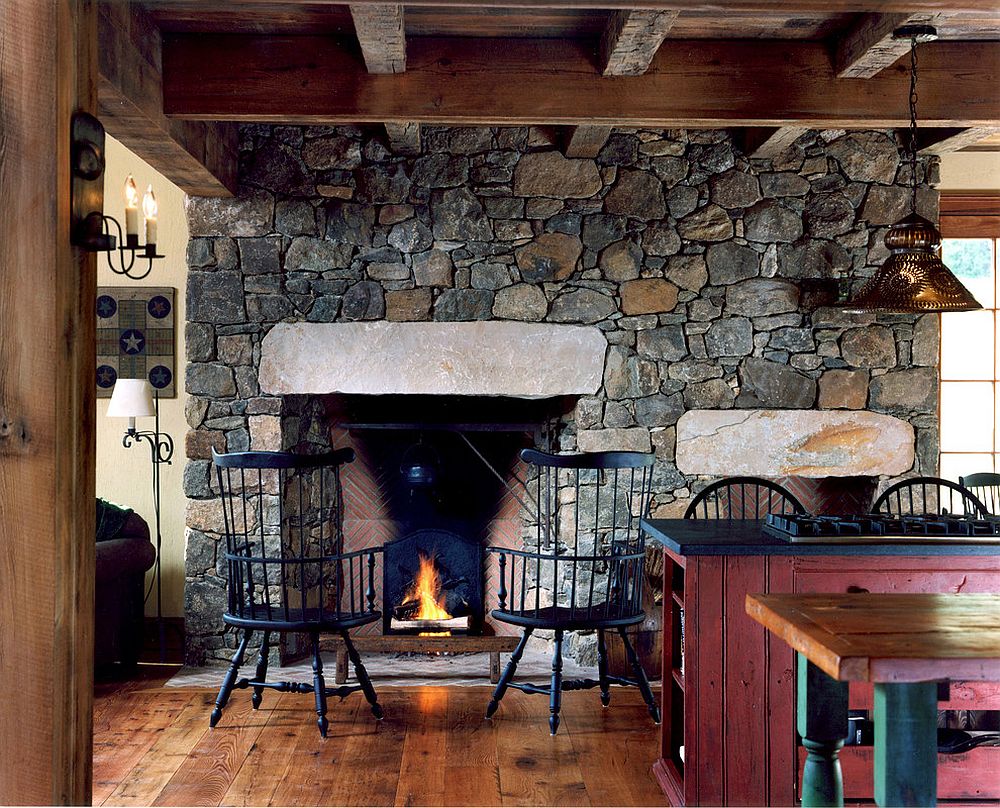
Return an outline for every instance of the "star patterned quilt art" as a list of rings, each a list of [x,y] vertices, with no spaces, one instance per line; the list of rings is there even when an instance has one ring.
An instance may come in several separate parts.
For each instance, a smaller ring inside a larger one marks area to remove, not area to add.
[[[175,289],[162,287],[99,287],[96,304],[97,322],[97,362],[96,373],[97,397],[110,398],[117,378],[146,378],[162,398],[176,397],[175,376],[175,318],[174,309]]]

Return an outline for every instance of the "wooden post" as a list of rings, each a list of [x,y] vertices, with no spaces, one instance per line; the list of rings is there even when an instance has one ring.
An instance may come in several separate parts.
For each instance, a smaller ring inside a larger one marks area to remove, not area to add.
[[[875,683],[873,700],[875,731],[874,764],[874,797],[879,806],[932,806],[936,804],[937,786],[937,712],[938,688],[935,682],[899,684]]]
[[[808,754],[803,769],[801,801],[804,808],[815,806],[843,806],[843,786],[839,752],[848,733],[848,683],[835,680],[817,667],[801,654],[797,654],[797,728]]]
[[[0,608],[0,677],[6,691],[0,715],[0,802],[11,804],[87,804],[91,803],[95,499],[94,447],[95,257],[70,247],[70,117],[76,109],[96,111],[96,4],[86,0],[0,0],[0,271],[0,556],[3,566]]]

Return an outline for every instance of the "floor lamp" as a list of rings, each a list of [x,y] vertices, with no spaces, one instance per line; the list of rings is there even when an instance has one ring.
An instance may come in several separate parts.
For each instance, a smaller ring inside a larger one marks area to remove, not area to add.
[[[156,557],[154,574],[156,589],[156,612],[159,640],[160,662],[165,662],[165,626],[162,613],[160,473],[160,466],[171,462],[174,448],[172,438],[159,430],[158,391],[154,392],[145,379],[119,379],[115,385],[107,413],[108,417],[128,417],[128,427],[123,437],[123,446],[129,448],[145,441],[149,444],[152,469],[152,482],[155,517],[155,539]],[[135,418],[154,417],[154,429],[150,431],[137,431]]]

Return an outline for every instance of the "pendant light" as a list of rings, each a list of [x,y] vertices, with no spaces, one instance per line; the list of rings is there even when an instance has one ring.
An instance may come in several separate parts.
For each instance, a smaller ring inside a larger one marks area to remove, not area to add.
[[[880,269],[845,305],[846,310],[915,313],[977,310],[982,307],[942,261],[939,254],[941,236],[934,224],[916,213],[918,144],[916,111],[917,97],[917,43],[931,41],[938,36],[932,26],[912,25],[898,28],[893,35],[895,39],[909,39],[911,60],[909,104],[910,118],[908,153],[911,189],[911,213],[891,226],[883,241],[890,254]]]

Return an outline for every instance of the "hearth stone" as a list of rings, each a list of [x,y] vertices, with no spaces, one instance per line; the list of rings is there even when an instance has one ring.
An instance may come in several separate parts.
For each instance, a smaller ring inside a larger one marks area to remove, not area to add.
[[[374,322],[370,323],[278,323],[263,340],[260,373],[261,390],[270,394],[333,393],[369,394],[500,395],[527,398],[596,393],[600,388],[607,342],[598,328],[505,322],[413,323]]]

